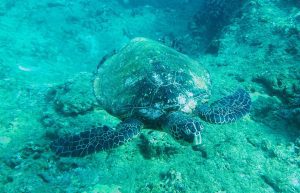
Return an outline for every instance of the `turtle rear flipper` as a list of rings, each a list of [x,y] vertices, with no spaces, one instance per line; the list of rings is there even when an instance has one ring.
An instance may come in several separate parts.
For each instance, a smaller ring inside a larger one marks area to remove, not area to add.
[[[230,123],[235,121],[241,118],[249,112],[250,110],[251,101],[249,93],[242,89],[239,89],[231,95],[229,95],[218,100],[211,104],[210,106],[206,105],[200,106],[197,110],[198,115],[203,119],[208,122],[218,124]]]
[[[139,134],[143,124],[139,121],[134,119],[128,119],[118,124],[116,130],[114,130],[105,126],[101,128],[93,129],[82,132],[76,135],[61,137],[51,143],[50,147],[55,153],[60,156],[64,156],[81,157],[95,152],[100,151],[111,149],[119,146],[124,144],[129,141],[135,137]]]

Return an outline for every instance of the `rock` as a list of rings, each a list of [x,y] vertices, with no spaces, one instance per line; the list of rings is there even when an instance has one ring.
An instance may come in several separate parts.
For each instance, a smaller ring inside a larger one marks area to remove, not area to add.
[[[109,186],[107,185],[98,184],[96,185],[88,190],[83,192],[84,193],[121,193],[120,188],[121,188],[120,186],[112,185]]]
[[[180,148],[177,148],[176,145],[170,143],[168,140],[172,141],[167,135],[167,134],[159,132],[154,132],[150,131],[147,135],[143,134],[142,133],[141,138],[142,142],[139,144],[139,148],[141,153],[145,159],[166,159],[180,152]],[[167,140],[162,140],[165,139]]]
[[[22,158],[25,159],[29,158],[36,159],[40,158],[42,153],[45,152],[45,147],[44,147],[41,145],[30,142],[26,144],[24,148],[21,149],[20,153]]]
[[[295,14],[294,19],[296,22],[300,24],[300,10],[299,12]]]
[[[281,130],[286,127],[286,125],[291,123],[295,123],[299,120],[296,121],[298,114],[292,112],[294,112],[292,109],[286,110],[287,106],[279,100],[277,96],[270,97],[267,95],[262,95],[257,97],[257,99],[253,101],[251,111],[251,115],[252,119],[258,122],[264,123],[266,125],[274,129],[281,129]],[[296,123],[296,127],[297,129],[297,125]]]
[[[3,146],[5,146],[11,142],[11,138],[6,136],[0,136],[0,144]]]
[[[22,159],[18,156],[11,156],[13,157],[6,158],[4,161],[5,164],[12,169],[16,168],[17,166],[21,165],[22,161]]]
[[[206,50],[206,53],[210,54],[217,55],[219,50],[220,45],[220,41],[215,39],[216,40],[212,40]]]
[[[6,177],[6,182],[9,183],[13,182],[14,180],[13,176],[10,175]]]
[[[300,137],[298,137],[295,141],[294,143],[295,147],[295,151],[299,156],[300,154]],[[299,159],[299,163],[300,165],[300,161]]]
[[[296,42],[292,41],[288,41],[285,49],[285,52],[293,56],[297,56],[299,52],[298,48],[299,49]]]
[[[279,128],[278,124],[282,126],[287,123],[293,126],[297,129],[300,122],[300,74],[298,68],[291,68],[289,69],[285,69],[280,72],[276,71],[266,71],[253,77],[252,81],[261,84],[263,89],[260,91],[268,94],[264,97],[259,97],[257,101],[253,102],[253,106],[252,110],[253,114],[253,118],[262,122],[270,126],[275,128]],[[266,97],[269,95],[270,97]]]
[[[276,72],[266,71],[257,75],[252,78],[252,81],[263,85],[269,95],[278,97],[285,103],[290,103],[296,98],[297,98],[298,93],[300,93],[300,88],[298,76],[299,76],[298,72],[292,73],[294,72]]]
[[[282,92],[282,91],[284,88],[283,81],[282,83],[282,78],[278,78],[280,77],[280,73],[279,75],[272,74],[271,72],[267,71],[266,72],[259,74],[254,77],[253,77],[252,81],[255,82],[259,83],[261,84],[273,94]]]
[[[200,153],[202,158],[207,159],[208,157],[208,153],[206,149],[205,150],[205,146],[201,145],[196,145],[198,146],[192,146],[193,151],[201,152]]]
[[[79,168],[81,167],[80,163],[73,160],[62,159],[58,161],[57,164],[57,168],[61,171],[66,172],[64,171],[69,171],[74,169]]]
[[[186,184],[186,180],[181,173],[173,169],[170,169],[170,170],[166,172],[162,172],[160,175],[160,182],[158,183],[149,182],[144,186],[139,188],[138,191],[138,192],[142,193],[155,192],[164,192],[181,193],[190,192],[189,189],[189,188]]]
[[[297,126],[298,125],[299,127],[300,123],[300,107],[298,108],[293,108],[281,109],[277,111],[277,114],[284,119]]]
[[[262,122],[267,119],[265,118],[271,116],[274,116],[275,111],[278,110],[281,104],[279,99],[276,97],[258,96],[258,97],[253,103],[251,110],[251,114],[253,119],[255,120],[262,121]]]
[[[47,146],[37,144],[30,142],[29,142],[22,148],[12,156],[10,156],[4,159],[4,163],[9,167],[12,169],[16,169],[17,168],[19,169],[25,167],[30,163],[35,160],[39,159],[45,151],[45,148],[46,150]]]
[[[70,80],[66,83],[53,88],[54,90],[50,90],[48,96],[52,96],[55,109],[59,112],[66,115],[74,115],[83,114],[93,109],[94,105],[96,104],[96,100],[93,93],[92,86],[92,74],[88,73],[81,73],[74,78],[75,79]],[[47,97],[50,98],[52,97]]]
[[[162,180],[160,184],[160,185],[164,191],[162,192],[168,192],[181,193],[188,192],[188,187],[186,186],[184,181],[185,181],[181,173],[173,169],[170,169],[168,172],[164,173],[161,174],[161,178]]]
[[[46,173],[44,172],[42,173],[38,173],[37,175],[41,178],[43,182],[47,183],[51,182],[50,176]]]
[[[55,121],[53,117],[55,116],[50,114],[52,113],[46,112],[44,113],[43,114],[40,120],[40,121],[44,127],[50,127],[54,126],[56,122]]]
[[[197,26],[197,30],[199,30],[199,33],[195,33],[195,30],[193,33],[201,36],[205,36],[209,42],[218,34],[219,34],[222,28],[230,23],[230,20],[234,17],[238,15],[238,14],[241,10],[241,8],[244,3],[243,1],[235,0],[207,0],[206,2],[205,0],[201,9],[195,16],[194,19]],[[218,51],[218,46],[214,46],[214,48],[210,50],[214,53]]]
[[[277,184],[276,180],[275,179],[270,177],[270,176],[265,175],[261,175],[261,177],[265,183],[269,185],[275,192],[282,192],[280,188]]]

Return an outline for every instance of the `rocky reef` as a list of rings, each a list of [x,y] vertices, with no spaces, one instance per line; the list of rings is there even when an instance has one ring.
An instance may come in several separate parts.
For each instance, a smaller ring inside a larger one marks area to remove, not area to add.
[[[175,193],[186,193],[191,191],[187,185],[186,179],[182,176],[182,174],[174,169],[170,169],[170,170],[166,172],[162,172],[160,175],[160,180],[158,184],[150,182],[148,183],[144,186],[139,188],[138,192],[144,193],[153,192],[161,192],[166,193],[170,192]]]
[[[279,72],[274,71],[270,72],[265,72],[261,74],[254,76],[253,81],[263,86],[264,90],[267,94],[271,96],[264,99],[260,97],[257,105],[254,105],[255,109],[255,117],[260,117],[261,114],[265,117],[260,119],[265,121],[263,122],[276,123],[270,120],[266,120],[265,115],[269,115],[272,114],[271,119],[275,120],[278,119],[283,119],[280,121],[285,121],[295,126],[300,124],[300,77],[299,71],[288,70],[290,71],[284,73],[283,71]]]
[[[300,192],[300,73],[300,0],[249,0],[245,1],[229,0],[185,0],[167,1],[153,0],[149,1],[130,0],[18,1],[4,0],[0,5],[0,48],[0,108],[0,192],[11,193],[20,193],[60,192],[65,193],[82,192],[86,193],[105,192],[109,193],[156,192],[279,192],[285,193]],[[93,73],[101,57],[112,50],[121,48],[130,39],[137,36],[142,36],[157,40],[194,58],[209,71],[213,85],[211,102],[225,95],[236,89],[237,85],[249,91],[252,101],[251,113],[243,119],[229,125],[214,125],[203,122],[203,144],[199,146],[183,146],[175,142],[168,134],[158,131],[143,129],[140,136],[129,143],[112,150],[99,152],[81,158],[59,157],[50,150],[51,141],[62,135],[78,132],[103,125],[114,126],[121,121],[111,116],[97,105],[92,89]]]
[[[220,35],[222,31],[222,28],[229,24],[234,17],[241,17],[242,8],[246,1],[234,0],[208,0],[203,3],[201,8],[198,13],[194,17],[194,22],[191,23],[189,27],[192,32],[192,35],[196,38],[203,39],[205,36],[205,41],[210,45],[206,48],[208,53],[217,53],[218,49],[218,41],[213,39],[218,39],[218,35]]]
[[[84,114],[88,111],[92,110],[96,102],[95,98],[93,94],[92,85],[92,75],[89,73],[81,73],[73,78],[62,85],[59,85],[48,92],[48,96],[47,99],[49,103],[52,100],[55,108],[57,112],[67,115],[73,115]]]

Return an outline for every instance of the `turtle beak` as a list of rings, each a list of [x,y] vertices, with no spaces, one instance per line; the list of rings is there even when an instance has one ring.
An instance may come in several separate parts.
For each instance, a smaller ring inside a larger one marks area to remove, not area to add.
[[[202,137],[200,132],[199,134],[194,136],[194,139],[192,144],[195,145],[203,144],[202,143]]]

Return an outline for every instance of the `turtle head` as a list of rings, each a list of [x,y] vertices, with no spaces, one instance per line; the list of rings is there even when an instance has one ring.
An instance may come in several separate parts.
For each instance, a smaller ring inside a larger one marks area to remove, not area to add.
[[[201,132],[203,130],[203,126],[200,121],[200,119],[196,117],[192,117],[189,115],[182,112],[174,112],[170,114],[169,114],[166,118],[163,125],[163,129],[172,136],[175,140],[181,144],[186,145],[197,145],[202,143]]]

